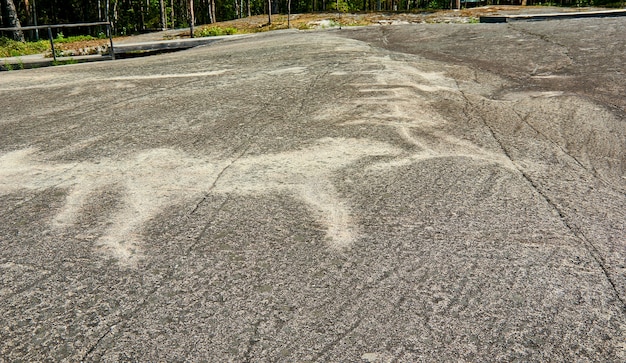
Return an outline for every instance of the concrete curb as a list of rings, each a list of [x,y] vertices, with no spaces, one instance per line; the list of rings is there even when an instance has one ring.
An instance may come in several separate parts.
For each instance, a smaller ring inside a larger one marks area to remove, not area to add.
[[[114,52],[117,57],[131,56],[139,54],[144,54],[175,51],[189,49],[199,46],[206,45],[227,39],[233,39],[246,37],[254,34],[242,34],[240,35],[233,35],[182,39],[155,41],[149,41],[130,43],[114,43]],[[36,68],[51,66],[54,62],[53,58],[45,57],[43,53],[25,56],[0,58],[0,71]],[[111,56],[107,54],[102,55],[91,55],[67,57],[57,57],[57,64],[72,63],[81,63],[108,60],[111,60]]]
[[[0,71],[7,71],[25,69],[39,68],[51,66],[55,63],[54,59],[50,57],[45,57],[44,54],[35,54],[26,56],[14,57],[0,58]],[[56,65],[93,62],[97,61],[111,60],[111,56],[107,54],[103,55],[91,55],[67,57],[57,57]]]
[[[619,9],[615,10],[598,11],[584,12],[571,12],[563,13],[541,14],[502,15],[500,16],[480,16],[480,23],[505,23],[513,21],[537,21],[552,20],[565,19],[580,18],[603,17],[611,17],[626,16],[626,9]]]
[[[161,51],[182,50],[213,43],[222,40],[227,37],[233,37],[234,35],[228,36],[221,36],[196,38],[169,40],[145,42],[114,44],[114,52],[116,55],[137,52],[150,52]]]

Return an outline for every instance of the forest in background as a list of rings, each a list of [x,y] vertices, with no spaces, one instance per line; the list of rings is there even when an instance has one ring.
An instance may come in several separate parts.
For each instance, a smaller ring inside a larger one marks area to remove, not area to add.
[[[1,0],[0,24],[6,27],[51,24],[62,24],[107,21],[112,22],[115,35],[124,35],[168,28],[181,28],[190,26],[193,11],[194,24],[208,24],[255,15],[266,14],[308,13],[322,11],[356,12],[369,11],[416,11],[422,9],[444,9],[467,5],[533,5],[542,4],[541,0],[493,0],[487,1],[467,0],[288,0]],[[615,4],[617,0],[554,0],[543,4],[562,6],[598,6]],[[96,35],[102,30],[95,28],[67,29],[69,33]],[[0,35],[11,36],[5,32]]]

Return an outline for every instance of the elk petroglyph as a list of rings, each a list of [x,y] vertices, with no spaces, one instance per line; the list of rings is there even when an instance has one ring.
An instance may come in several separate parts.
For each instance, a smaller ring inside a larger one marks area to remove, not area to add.
[[[333,174],[361,158],[369,156],[395,156],[402,151],[385,143],[362,139],[327,139],[319,139],[311,146],[298,150],[274,154],[243,157],[234,160],[209,160],[170,149],[153,149],[141,151],[132,156],[120,160],[104,159],[94,162],[61,163],[47,160],[34,149],[17,150],[0,156],[0,195],[23,190],[41,191],[51,187],[69,190],[64,205],[49,222],[57,229],[75,226],[77,217],[95,191],[113,187],[123,191],[121,205],[107,221],[109,226],[96,243],[122,262],[133,263],[141,253],[141,227],[168,207],[182,202],[193,203],[207,193],[232,193],[243,195],[287,193],[306,204],[327,230],[327,239],[331,247],[345,248],[353,242],[357,232],[348,203],[341,200],[331,181]]]

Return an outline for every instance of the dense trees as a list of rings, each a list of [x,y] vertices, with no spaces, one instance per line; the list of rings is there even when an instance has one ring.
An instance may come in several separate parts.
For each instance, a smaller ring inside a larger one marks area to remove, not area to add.
[[[117,34],[125,34],[157,29],[189,26],[193,7],[197,24],[206,24],[253,15],[291,12],[298,13],[321,11],[336,11],[338,6],[340,11],[403,11],[421,8],[448,8],[459,4],[459,0],[241,0],[62,0],[0,0],[2,5],[1,22],[5,27],[13,27],[20,23],[24,25],[69,23],[102,21],[111,20]],[[553,0],[556,5],[596,5],[608,0]],[[531,5],[539,0],[488,0],[481,3],[498,4],[519,4],[524,1]],[[82,33],[99,31],[96,29],[77,29]],[[18,34],[12,35],[19,38]]]

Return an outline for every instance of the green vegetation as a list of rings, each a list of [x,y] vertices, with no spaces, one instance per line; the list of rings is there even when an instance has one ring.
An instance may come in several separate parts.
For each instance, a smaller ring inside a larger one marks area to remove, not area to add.
[[[426,9],[429,10],[434,10],[445,9],[449,7],[449,3],[445,1],[439,0],[430,0],[426,5]]]
[[[206,37],[215,36],[230,35],[235,34],[239,31],[235,28],[231,27],[209,26],[211,27],[206,27],[200,28],[193,33],[197,37]]]
[[[0,37],[0,57],[13,57],[26,55],[43,53],[49,51],[50,47],[49,42],[45,40],[41,40],[36,42],[26,42],[24,43],[17,41],[12,40],[4,37]]]
[[[334,1],[330,2],[327,6],[327,11],[335,11],[339,10],[339,12],[359,11],[360,3],[354,2],[349,2],[345,0],[337,0],[339,1]]]
[[[2,68],[7,71],[18,70],[23,70],[24,68],[24,64],[21,59],[18,59],[18,63],[17,64],[13,64],[6,62],[3,65],[0,69],[2,69]]]
[[[61,60],[57,60],[52,62],[52,65],[55,66],[61,65],[76,64],[78,63],[78,61],[72,58],[68,58],[70,59]]]
[[[87,41],[99,39],[89,35],[82,35],[65,37],[63,33],[59,32],[54,40],[54,43],[71,43],[81,41]]]
[[[16,57],[35,54],[47,53],[51,51],[50,46],[50,42],[47,40],[42,40],[30,42],[20,42],[4,37],[0,37],[0,58],[11,57]],[[96,40],[99,39],[89,35],[82,35],[65,37],[62,33],[58,33],[57,37],[53,40],[55,44],[67,44],[77,42]],[[63,51],[55,48],[57,56],[63,56]]]

